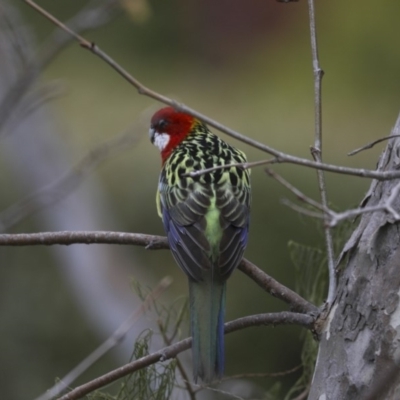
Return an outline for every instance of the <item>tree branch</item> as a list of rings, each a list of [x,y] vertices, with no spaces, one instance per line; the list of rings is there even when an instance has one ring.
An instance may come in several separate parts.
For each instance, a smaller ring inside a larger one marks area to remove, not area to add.
[[[103,244],[132,245],[141,246],[151,250],[168,249],[169,245],[166,237],[137,233],[98,231],[63,231],[59,232],[45,232],[26,234],[0,234],[0,246],[21,246],[44,245],[61,245],[84,244]],[[319,314],[319,310],[316,306],[310,303],[297,294],[275,280],[249,261],[244,258],[238,268],[252,279],[261,287],[269,293],[290,305],[293,310],[309,313]]]
[[[102,231],[61,231],[57,232],[43,232],[27,234],[0,234],[0,246],[21,246],[44,245],[61,245],[84,244],[105,244],[128,245],[136,245],[145,247],[151,250],[168,249],[169,247],[166,237],[154,235],[135,233]]]
[[[253,167],[262,166],[268,164],[273,164],[279,161],[275,158],[272,158],[274,159],[255,161],[256,162],[234,163],[222,165],[221,165],[205,169],[199,170],[194,171],[183,174],[182,176],[196,177],[216,170],[227,169],[231,168],[232,167],[238,167],[244,169],[248,169]]]
[[[297,212],[315,218],[323,219],[326,225],[330,227],[335,227],[340,222],[346,219],[354,218],[362,214],[368,213],[379,212],[383,211],[391,215],[394,221],[400,221],[400,214],[395,210],[394,203],[400,192],[400,182],[393,188],[391,194],[384,202],[385,203],[372,206],[360,207],[342,212],[337,212],[323,205],[308,197],[297,188],[291,184],[278,174],[269,169],[265,169],[267,173],[295,195],[298,199],[322,211],[320,213],[308,210],[293,203],[289,200],[283,198],[282,203],[288,206]]]
[[[316,306],[304,299],[299,295],[290,289],[281,284],[252,263],[246,259],[243,259],[238,268],[240,270],[257,283],[262,288],[275,297],[290,305],[290,306],[293,311],[318,315],[320,311]]]
[[[330,212],[329,208],[325,207],[321,204],[307,196],[297,188],[291,184],[281,176],[277,173],[271,169],[268,168],[265,170],[268,175],[273,178],[283,186],[293,193],[298,199],[304,202],[321,211],[328,213]]]
[[[202,120],[209,125],[226,134],[238,140],[262,151],[272,155],[276,158],[276,163],[291,163],[319,170],[324,170],[344,174],[381,180],[388,180],[396,178],[400,178],[400,171],[389,171],[381,172],[365,169],[350,168],[341,166],[314,161],[290,155],[275,149],[267,145],[250,138],[234,130],[229,128],[187,106],[157,92],[147,87],[129,73],[106,53],[101,50],[98,46],[82,37],[31,0],[22,0],[28,5],[62,29],[69,33],[77,40],[81,47],[88,50],[108,64],[110,66],[126,80],[137,89],[138,93],[149,97],[171,106],[178,110],[182,111]]]
[[[324,73],[320,66],[319,60],[316,28],[314,0],[308,0],[310,28],[311,45],[314,76],[314,92],[315,114],[315,135],[314,146],[311,150],[314,160],[318,163],[322,163],[322,80]],[[332,304],[336,293],[336,278],[334,256],[333,241],[331,229],[329,225],[325,223],[324,228],[329,276],[329,285],[326,303]],[[322,206],[326,210],[328,207],[328,201],[325,177],[323,170],[317,170],[318,182]]]
[[[302,207],[296,204],[288,199],[283,199],[282,198],[281,203],[287,206],[293,210],[299,213],[309,217],[321,219],[325,221],[326,221],[326,214],[313,211]]]
[[[169,277],[164,277],[159,283],[146,297],[141,304],[119,327],[113,334],[88,356],[84,359],[73,369],[57,383],[53,387],[46,391],[43,395],[39,396],[36,400],[49,400],[59,395],[90,367],[114,347],[121,342],[137,320],[142,316],[155,300],[159,298],[171,284],[173,280]]]
[[[75,400],[81,398],[91,392],[109,384],[129,374],[153,364],[166,361],[176,357],[180,353],[190,348],[191,344],[191,338],[188,338],[127,364],[97,378],[74,389],[60,398],[59,400]],[[229,322],[225,324],[225,334],[230,333],[253,326],[286,325],[298,325],[309,329],[313,329],[314,323],[314,318],[308,315],[289,312],[259,314],[245,317]]]
[[[392,135],[377,139],[363,146],[352,151],[347,154],[348,156],[352,156],[357,154],[365,150],[370,149],[376,145],[386,140],[390,140],[391,139],[400,137],[400,135]]]

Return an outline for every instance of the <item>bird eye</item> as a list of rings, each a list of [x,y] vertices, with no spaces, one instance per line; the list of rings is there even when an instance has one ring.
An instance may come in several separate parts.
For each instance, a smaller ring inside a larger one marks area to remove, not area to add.
[[[164,129],[167,125],[167,121],[163,119],[159,121],[157,125],[157,128],[160,130]]]

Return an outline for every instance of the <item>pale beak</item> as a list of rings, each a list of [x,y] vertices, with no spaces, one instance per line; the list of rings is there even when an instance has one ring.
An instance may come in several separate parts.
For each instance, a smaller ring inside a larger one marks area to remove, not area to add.
[[[154,144],[155,132],[154,128],[151,127],[149,130],[149,137],[152,144]]]

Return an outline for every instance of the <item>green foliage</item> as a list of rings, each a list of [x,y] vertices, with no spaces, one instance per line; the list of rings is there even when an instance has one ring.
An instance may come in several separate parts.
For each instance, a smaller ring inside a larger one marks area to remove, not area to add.
[[[188,320],[188,300],[187,296],[180,296],[172,304],[161,302],[153,302],[153,307],[158,319],[158,323],[162,336],[170,334],[168,341],[172,341],[176,338],[182,338],[182,323]],[[131,284],[133,290],[143,302],[153,288],[150,287],[145,287],[138,281],[136,279],[132,279]]]
[[[114,396],[103,392],[97,391],[85,397],[89,400],[130,400],[135,399],[158,400],[169,400],[174,386],[176,361],[174,360],[163,363],[154,364],[139,370],[125,377],[118,391],[117,395]],[[148,355],[151,339],[153,334],[151,330],[146,330],[138,337],[134,345],[134,349],[130,361],[139,359]]]
[[[116,400],[116,397],[111,395],[107,393],[105,393],[98,391],[96,391],[92,393],[87,395],[86,398],[89,400]]]
[[[289,242],[288,246],[292,262],[295,268],[296,278],[296,292],[314,304],[321,304],[325,296],[328,282],[328,272],[326,255],[321,249],[300,244],[293,242]],[[293,395],[298,394],[305,390],[310,383],[316,359],[318,348],[318,344],[307,330],[301,332],[304,341],[301,355],[301,359],[303,367],[303,372],[301,376],[295,384],[286,395],[285,400],[291,399]]]
[[[262,400],[277,400],[281,398],[282,387],[282,383],[279,381],[275,382],[264,394],[264,396]]]
[[[174,360],[164,363],[153,364],[145,368],[139,370],[125,378],[117,396],[117,400],[146,399],[151,400],[165,400],[170,398],[174,386],[176,361]],[[135,344],[132,359],[138,359],[149,355],[149,345],[152,335],[152,331],[146,331],[138,338]]]
[[[322,304],[327,293],[328,279],[328,274],[327,257],[326,252],[318,248],[307,246],[293,242],[289,242],[288,246],[292,262],[295,268],[296,278],[296,292],[314,304],[318,305]],[[309,331],[302,331],[301,335],[303,336],[304,340],[301,356],[303,371],[302,375],[286,395],[285,400],[289,400],[293,395],[298,394],[304,391],[309,387],[314,369],[318,350],[318,345]],[[352,221],[345,220],[334,230],[333,238],[334,252],[337,256],[347,240],[350,233],[354,227]]]
[[[87,396],[87,400],[130,400],[134,399],[153,400],[166,400],[170,399],[175,383],[176,359],[164,362],[154,364],[133,373],[124,378],[115,396],[108,393],[97,391]],[[157,320],[161,335],[166,346],[170,344],[181,337],[181,326],[183,322],[187,320],[188,312],[187,298],[180,297],[171,304],[166,304],[160,301],[153,301],[152,306],[153,310],[157,316]],[[152,338],[155,333],[151,330],[145,330],[136,339],[130,361],[133,361],[149,355],[149,351]],[[138,281],[133,278],[131,284],[133,290],[143,302],[153,289],[150,287],[144,286]]]
[[[307,246],[291,241],[288,245],[290,254],[295,270],[296,278],[295,291],[306,299],[315,304],[321,304],[326,293],[328,271],[326,265],[326,256],[322,250],[313,247]]]

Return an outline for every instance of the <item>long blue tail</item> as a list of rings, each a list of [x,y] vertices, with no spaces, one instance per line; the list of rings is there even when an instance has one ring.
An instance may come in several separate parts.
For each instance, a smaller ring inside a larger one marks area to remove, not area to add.
[[[193,360],[193,373],[195,382],[200,378],[207,384],[222,377],[224,370],[224,319],[225,303],[226,283],[207,278],[200,282],[196,282],[189,280],[190,304],[191,327]]]

